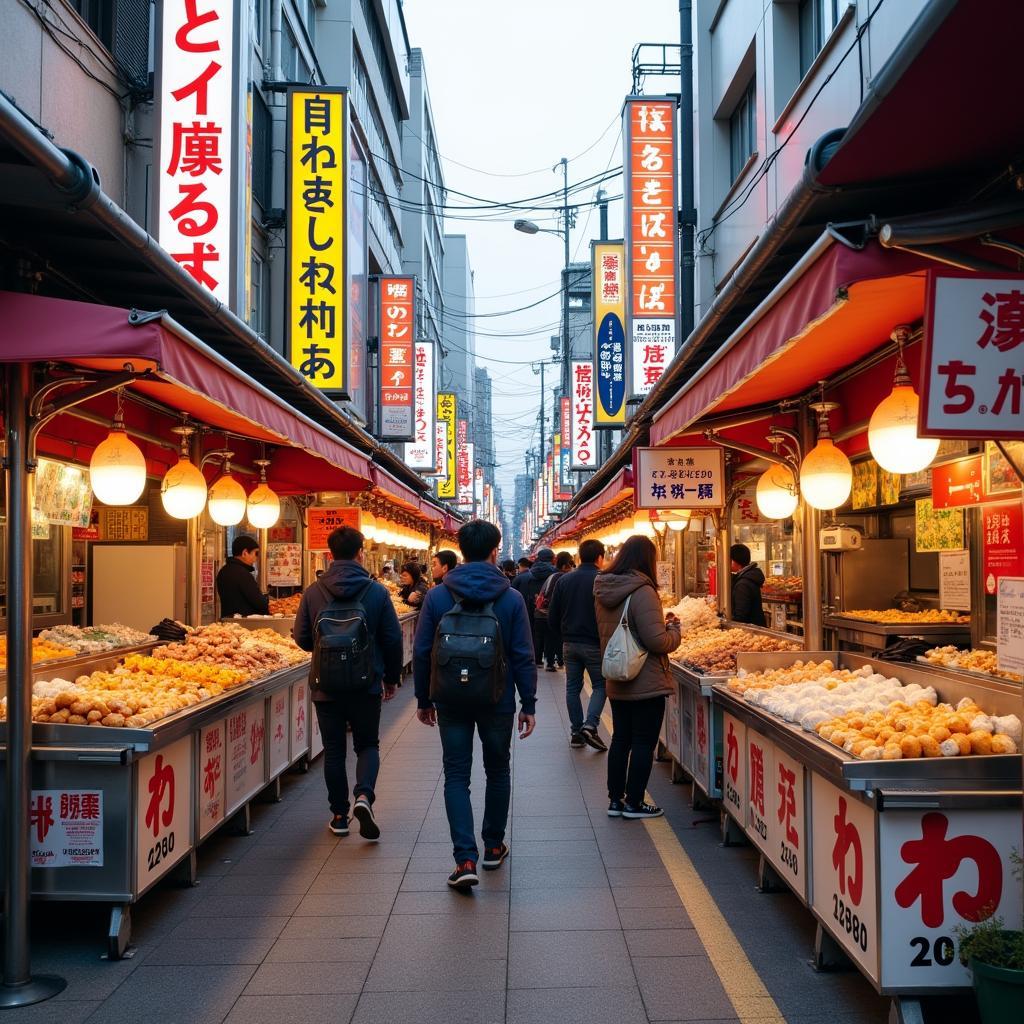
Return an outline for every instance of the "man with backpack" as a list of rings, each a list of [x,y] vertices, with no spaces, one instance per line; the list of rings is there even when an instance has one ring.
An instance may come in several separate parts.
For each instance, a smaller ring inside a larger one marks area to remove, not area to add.
[[[324,574],[303,594],[292,633],[301,649],[312,652],[310,688],[324,745],[324,772],[332,817],[328,829],[337,836],[349,835],[349,789],[346,768],[346,734],[351,725],[356,762],[353,815],[358,820],[361,837],[375,842],[381,832],[373,814],[374,790],[379,768],[379,727],[382,701],[391,701],[400,682],[402,663],[402,636],[395,609],[386,588],[374,580],[363,566],[363,534],[349,526],[334,530],[327,539],[332,561]]]
[[[526,604],[535,650],[535,663],[538,667],[544,663],[544,645],[546,637],[546,620],[536,618],[536,602],[544,584],[555,571],[553,550],[546,547],[539,550],[535,562],[527,574],[518,576],[514,582],[515,587],[522,595]],[[553,672],[554,668],[553,662],[548,666]]]
[[[574,563],[571,554],[562,550],[555,559],[555,572],[548,576],[544,582],[535,600],[534,613],[535,630],[541,635],[541,652],[547,671],[553,671],[564,666],[561,643],[558,639],[556,628],[549,618],[549,610],[555,590],[563,577],[574,569]]]
[[[478,884],[477,863],[479,858],[470,793],[474,731],[480,734],[486,778],[486,789],[482,833],[484,852],[482,867],[486,870],[498,869],[510,853],[504,840],[511,794],[510,747],[516,716],[516,690],[519,695],[518,731],[522,740],[531,734],[535,726],[536,672],[526,606],[496,564],[501,542],[501,532],[491,523],[476,519],[459,529],[458,540],[464,562],[448,572],[441,585],[429,590],[420,612],[414,643],[414,678],[419,722],[440,728],[445,778],[444,794],[456,865],[447,882],[451,887],[463,890]]]

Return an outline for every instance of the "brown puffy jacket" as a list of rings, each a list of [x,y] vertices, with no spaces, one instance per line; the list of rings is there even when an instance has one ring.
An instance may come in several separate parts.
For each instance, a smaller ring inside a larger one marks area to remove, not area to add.
[[[643,668],[636,678],[627,682],[606,681],[606,691],[609,698],[624,700],[640,700],[672,693],[674,688],[667,655],[680,644],[680,627],[678,622],[665,623],[662,607],[657,592],[648,577],[638,571],[622,575],[600,573],[594,583],[595,608],[602,655],[621,618],[622,604],[631,596],[627,620],[634,637],[649,653]]]

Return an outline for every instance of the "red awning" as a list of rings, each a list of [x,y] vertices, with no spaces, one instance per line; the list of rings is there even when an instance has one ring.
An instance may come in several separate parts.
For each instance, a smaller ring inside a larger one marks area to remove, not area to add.
[[[126,310],[102,305],[0,291],[0,362],[53,362],[87,370],[119,372],[129,365],[136,371],[152,371],[125,389],[154,400],[169,410],[181,410],[203,424],[277,447],[271,469],[284,492],[314,489],[364,489],[373,478],[374,468],[366,455],[314,423],[168,319],[159,317],[133,326]],[[40,446],[52,454],[88,452],[106,436],[106,430],[67,415],[54,418]],[[100,399],[84,408],[103,413],[111,401]],[[129,426],[147,413],[137,410],[128,414]],[[335,471],[324,475],[324,461]],[[162,432],[154,421],[152,433]]]
[[[624,468],[617,473],[607,485],[596,495],[580,506],[573,515],[573,521],[580,524],[619,501],[632,496],[633,486],[632,469]]]
[[[651,444],[663,444],[708,414],[753,407],[802,394],[817,382],[858,361],[885,343],[895,325],[920,319],[923,310],[926,260],[906,253],[887,251],[873,241],[860,251],[833,241],[811,265],[779,286],[655,418],[651,428]]]

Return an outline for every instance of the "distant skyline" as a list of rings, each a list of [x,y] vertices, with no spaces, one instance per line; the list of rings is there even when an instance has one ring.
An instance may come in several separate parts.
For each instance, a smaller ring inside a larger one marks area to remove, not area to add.
[[[622,165],[620,110],[631,85],[631,54],[636,43],[679,43],[678,4],[673,0],[651,0],[629,5],[601,0],[524,0],[513,7],[486,0],[405,0],[404,9],[411,46],[422,49],[446,187],[488,202],[516,203],[526,210],[447,210],[446,232],[466,234],[476,293],[477,362],[492,375],[496,474],[508,513],[512,511],[515,475],[525,471],[524,453],[538,445],[537,415],[540,403],[540,379],[527,363],[551,356],[550,337],[560,334],[560,277],[564,259],[562,239],[548,233],[529,236],[514,230],[513,220],[524,217],[552,230],[558,226],[556,210],[532,208],[560,205],[561,171],[559,158],[569,157],[569,186]],[[599,217],[595,206],[581,206],[569,240],[573,261],[589,260],[590,239],[598,237]],[[610,237],[622,237],[621,176],[607,181]],[[678,92],[678,80],[651,80],[647,92]],[[593,204],[596,185],[571,198],[569,203]],[[448,207],[485,205],[449,192]],[[557,384],[558,368],[553,367],[545,383]]]

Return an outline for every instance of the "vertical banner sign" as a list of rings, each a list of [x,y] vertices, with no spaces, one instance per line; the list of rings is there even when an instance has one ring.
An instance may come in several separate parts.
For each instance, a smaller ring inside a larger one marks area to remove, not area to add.
[[[593,396],[593,363],[589,361],[575,361],[571,362],[571,426],[570,431],[571,469],[575,471],[596,469],[596,465],[593,426],[594,401]]]
[[[436,472],[438,464],[436,449],[435,408],[434,345],[432,341],[417,341],[414,347],[414,398],[413,415],[414,439],[405,446],[405,461],[410,468],[429,473]]]
[[[474,469],[474,504],[478,514],[482,513],[484,498],[484,470],[478,467]]]
[[[439,393],[437,397],[437,412],[438,422],[444,427],[444,445],[440,465],[440,477],[438,485],[438,498],[453,500],[457,498],[456,447],[457,443],[456,412],[456,396],[452,393]]]
[[[469,458],[468,437],[468,424],[466,420],[460,418],[457,422],[456,441],[456,469],[457,491],[456,497],[457,503],[460,507],[471,503],[471,474]]]
[[[625,420],[626,377],[625,302],[624,245],[620,242],[592,242],[592,304],[595,335],[594,342],[595,383],[594,390],[594,427],[608,429],[624,426]]]
[[[156,219],[158,241],[189,274],[228,306],[238,297],[233,294],[233,216],[238,170],[236,158],[236,120],[234,114],[236,5],[208,0],[163,0],[162,9],[160,58],[158,67],[159,149],[157,156]]]
[[[567,395],[560,399],[560,420],[559,427],[562,439],[561,458],[559,469],[559,483],[562,491],[572,493],[573,487],[573,480],[571,468],[571,443],[570,439],[571,427],[571,399]]]
[[[661,377],[676,351],[678,327],[678,265],[676,149],[675,133],[676,101],[670,97],[627,97],[624,107],[625,224],[628,285],[627,294],[627,317],[631,358],[631,391],[634,396],[646,395]]]
[[[465,491],[465,503],[466,509],[474,510],[475,488],[475,442],[467,442],[466,447],[466,471],[467,483]]]
[[[287,157],[287,195],[286,334],[291,363],[311,385],[342,397],[349,397],[348,348],[349,285],[348,280],[347,221],[348,208],[347,177],[348,130],[347,90],[334,88],[311,89],[303,87],[288,90]]]
[[[380,399],[379,436],[385,440],[414,440],[415,389],[414,384],[415,296],[415,279],[411,277],[380,277],[379,282],[379,303]]]

